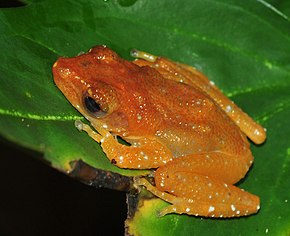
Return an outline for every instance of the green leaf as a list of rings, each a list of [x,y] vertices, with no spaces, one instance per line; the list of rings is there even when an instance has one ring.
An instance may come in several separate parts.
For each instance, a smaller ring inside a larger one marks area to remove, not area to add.
[[[51,68],[55,60],[60,56],[73,56],[98,44],[106,44],[125,58],[130,59],[129,52],[133,47],[159,55],[197,67],[221,88],[234,101],[268,130],[268,141],[262,146],[251,145],[256,163],[239,186],[261,197],[261,210],[257,215],[236,219],[206,219],[183,215],[170,215],[160,218],[156,217],[156,212],[167,204],[158,199],[141,199],[136,215],[127,221],[129,233],[137,235],[238,235],[290,235],[290,138],[290,128],[288,120],[290,113],[290,37],[289,6],[288,1],[273,0],[268,2],[262,0],[250,1],[224,0],[166,1],[132,0],[80,1],[64,0],[37,0],[31,1],[24,7],[13,9],[0,9],[0,48],[1,52],[0,81],[0,132],[6,138],[24,146],[44,153],[44,158],[57,168],[63,171],[71,170],[70,162],[79,159],[96,168],[129,176],[140,174],[140,171],[122,170],[110,164],[98,145],[85,134],[77,131],[73,124],[74,120],[81,117],[66,100],[53,83]]]

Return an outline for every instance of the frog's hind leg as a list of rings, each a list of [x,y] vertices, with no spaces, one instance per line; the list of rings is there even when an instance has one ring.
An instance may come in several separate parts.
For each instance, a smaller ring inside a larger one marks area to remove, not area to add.
[[[227,154],[219,152],[214,152],[210,153],[199,153],[177,158],[157,169],[154,174],[155,183],[155,187],[151,185],[143,179],[136,182],[140,185],[143,185],[151,192],[160,198],[173,204],[162,210],[161,215],[167,214],[173,212],[183,214],[181,213],[210,217],[237,217],[252,214],[257,212],[259,208],[259,198],[254,195],[236,187],[233,184],[240,180],[248,170],[253,158],[250,152],[245,154],[239,160],[239,156],[231,156]]]
[[[256,213],[259,209],[259,198],[232,185],[227,185],[227,184],[206,176],[198,175],[192,175],[192,173],[184,172],[178,172],[168,176],[168,180],[172,182],[164,184],[164,188],[160,186],[160,183],[156,183],[157,187],[152,186],[148,181],[143,178],[136,179],[136,184],[145,186],[147,189],[155,195],[172,204],[162,209],[159,213],[160,216],[171,213],[188,214],[197,216],[212,217],[238,217]],[[165,185],[170,186],[170,188],[165,187]]]
[[[263,143],[266,137],[266,133],[263,127],[258,124],[250,117],[244,112],[228,98],[204,75],[195,68],[181,63],[177,63],[170,60],[166,58],[160,57],[155,56],[145,52],[134,50],[132,56],[140,59],[133,62],[140,66],[148,66],[152,67],[157,70],[166,78],[191,85],[200,89],[211,97],[241,129],[251,140],[257,144]]]

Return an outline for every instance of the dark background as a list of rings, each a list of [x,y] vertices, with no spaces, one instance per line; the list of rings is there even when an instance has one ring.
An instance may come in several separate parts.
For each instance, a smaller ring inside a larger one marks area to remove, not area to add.
[[[55,170],[39,160],[41,156],[32,153],[11,143],[0,137],[0,236],[4,235],[28,235],[32,236],[37,235],[51,235],[55,236],[60,235],[84,235],[88,236],[93,235],[124,235],[124,222],[126,218],[126,204],[125,193],[106,189],[97,189],[81,183]],[[0,0],[0,8],[7,7],[17,7],[22,5],[19,1],[6,1]]]
[[[6,142],[0,138],[0,146],[1,150],[0,165],[0,235],[32,235],[72,235],[105,235],[124,235],[124,222],[126,218],[126,204],[125,193],[112,190],[99,188],[99,189],[85,185],[65,175],[50,167],[25,150]]]

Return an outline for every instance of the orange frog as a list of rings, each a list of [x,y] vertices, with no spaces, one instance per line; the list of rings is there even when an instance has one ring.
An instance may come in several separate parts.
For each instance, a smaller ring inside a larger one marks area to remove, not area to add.
[[[247,136],[257,144],[264,142],[266,135],[265,130],[220,92],[218,88],[201,73],[192,67],[136,50],[132,52],[133,57],[140,58],[132,62],[122,59],[114,52],[105,46],[96,46],[84,54],[73,58],[59,58],[53,66],[53,72],[55,83],[71,103],[90,123],[94,129],[80,121],[76,121],[77,128],[86,131],[95,141],[99,142],[111,163],[121,168],[142,169],[151,169],[156,185],[152,185],[143,177],[135,177],[135,185],[144,186],[155,195],[171,204],[163,209],[160,214],[176,213],[210,217],[237,217],[256,213],[259,209],[259,197],[249,193],[233,185],[245,176],[253,161]],[[128,142],[130,146],[122,145],[117,140],[115,136],[119,136]]]

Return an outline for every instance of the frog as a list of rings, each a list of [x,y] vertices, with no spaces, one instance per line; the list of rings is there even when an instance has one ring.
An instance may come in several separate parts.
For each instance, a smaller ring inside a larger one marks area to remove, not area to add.
[[[136,59],[132,60],[125,60],[105,45],[100,45],[92,48],[87,52],[73,57],[60,57],[54,64],[52,70],[55,84],[69,101],[86,119],[88,124],[79,120],[75,120],[75,126],[81,131],[85,131],[94,140],[99,143],[110,162],[120,168],[146,170],[151,172],[146,176],[134,176],[134,186],[139,189],[148,190],[153,195],[167,202],[166,206],[158,212],[159,217],[168,214],[184,214],[201,217],[225,218],[246,216],[257,213],[260,208],[260,201],[259,197],[235,185],[246,176],[254,160],[250,147],[250,140],[258,146],[266,140],[266,129],[256,122],[232,101],[222,93],[218,87],[201,72],[194,67],[159,56],[138,50],[132,50],[131,55]],[[118,141],[118,137],[124,140],[127,145]]]

